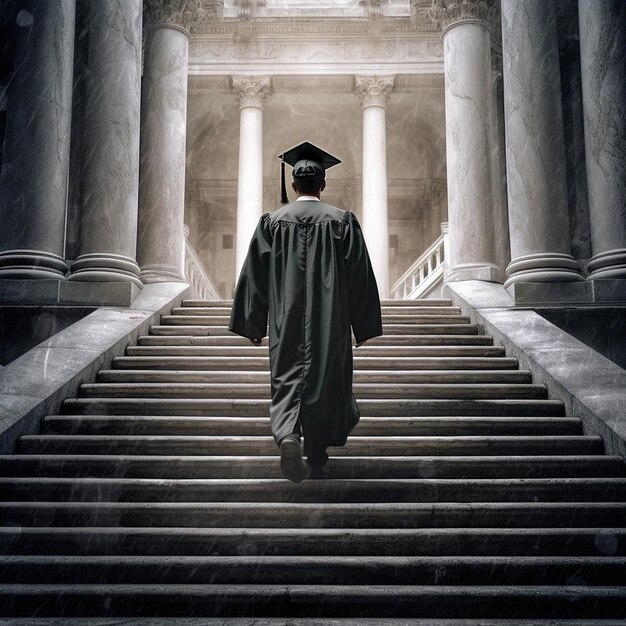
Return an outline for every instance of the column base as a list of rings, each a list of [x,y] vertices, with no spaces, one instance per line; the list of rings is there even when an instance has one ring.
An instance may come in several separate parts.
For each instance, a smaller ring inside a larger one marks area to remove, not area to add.
[[[23,305],[66,305],[96,307],[109,306],[129,307],[142,290],[133,283],[117,281],[113,282],[102,282],[52,279],[12,279],[0,277],[0,304]]]
[[[153,264],[151,265],[142,266],[140,276],[140,278],[144,284],[158,283],[163,282],[187,282],[180,268],[176,267],[177,266]]]
[[[491,263],[466,263],[462,264],[457,264],[452,267],[446,277],[445,282],[454,282],[470,280],[478,280],[488,282],[503,283],[505,276],[504,271],[496,265]]]
[[[69,266],[63,258],[55,254],[43,251],[19,249],[0,252],[0,278],[7,279],[49,279],[64,280]]]
[[[587,270],[589,274],[588,280],[603,279],[626,279],[626,249],[615,249],[594,255],[587,265]]]
[[[556,307],[567,306],[604,305],[608,306],[623,305],[626,301],[626,280],[613,280],[604,279],[570,282],[556,282],[552,283],[546,282],[516,282],[505,289],[517,306]]]
[[[141,289],[144,285],[139,278],[140,270],[134,259],[121,255],[101,253],[91,253],[79,256],[71,265],[70,281],[93,282],[128,282],[132,283]]]
[[[504,284],[505,288],[515,283],[521,282],[532,283],[545,283],[576,282],[584,280],[581,274],[581,269],[579,264],[571,255],[559,253],[537,253],[518,257],[509,264],[506,270],[508,278]]]

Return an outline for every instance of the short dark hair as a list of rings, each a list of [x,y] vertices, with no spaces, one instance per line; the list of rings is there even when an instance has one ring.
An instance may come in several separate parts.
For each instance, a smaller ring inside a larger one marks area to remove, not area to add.
[[[306,194],[313,194],[320,190],[325,180],[325,175],[318,175],[316,176],[294,177],[294,182],[299,193]]]

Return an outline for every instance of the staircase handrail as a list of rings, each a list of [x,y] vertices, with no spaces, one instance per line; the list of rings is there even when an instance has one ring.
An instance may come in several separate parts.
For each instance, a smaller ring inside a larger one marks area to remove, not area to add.
[[[449,242],[448,223],[444,221],[441,225],[441,234],[424,252],[395,283],[391,290],[390,299],[415,299],[424,293],[426,289],[433,286],[434,282],[444,275],[444,268],[448,258],[449,250]]]
[[[218,300],[222,299],[213,281],[207,272],[198,254],[191,244],[188,238],[189,230],[185,225],[184,233],[185,255],[185,261],[184,266],[186,279],[193,289],[197,298],[203,300]]]

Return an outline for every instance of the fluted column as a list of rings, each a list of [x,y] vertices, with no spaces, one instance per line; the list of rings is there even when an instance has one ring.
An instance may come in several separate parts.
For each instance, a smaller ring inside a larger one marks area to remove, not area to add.
[[[501,4],[508,199],[512,260],[507,269],[507,286],[516,282],[560,282],[581,280],[580,267],[571,254],[569,215],[567,195],[560,78],[555,3],[542,0],[502,0]]]
[[[75,0],[52,0],[37,2],[24,2],[17,18],[18,34],[13,74],[8,89],[8,102],[2,170],[0,181],[0,278],[63,278],[68,269],[64,259],[64,239],[70,139],[75,13]]]
[[[379,291],[381,298],[389,298],[388,220],[386,148],[386,106],[393,88],[394,76],[356,76],[355,91],[360,100],[363,113],[363,153],[362,172],[363,188],[362,207],[363,229]]]
[[[493,153],[496,148],[494,131],[491,50],[489,26],[489,12],[493,1],[479,0],[438,0],[436,4],[443,29],[445,88],[447,180],[450,252],[448,281],[475,279],[496,282],[503,281],[503,272],[497,262],[497,248],[495,240],[496,218],[494,214],[494,189]]]
[[[184,216],[186,142],[187,88],[189,28],[198,17],[199,0],[148,0],[146,4],[146,26],[147,32],[144,55],[144,74],[142,90],[142,110],[139,209],[138,260],[141,270],[141,278],[146,283],[184,280],[183,230]]]
[[[263,157],[262,153],[263,141],[263,104],[270,91],[270,79],[266,77],[232,77],[232,88],[240,107],[239,155],[237,212],[236,253],[236,276],[238,277],[246,256],[252,235],[263,212]]]
[[[626,28],[626,3],[622,0],[579,0],[580,45],[587,180],[589,201],[592,248],[593,256],[588,266],[591,278],[626,278]]]
[[[81,135],[84,147],[80,176],[82,205],[77,259],[72,263],[70,280],[129,282],[141,287],[136,255],[140,104],[142,0],[128,0],[122,3],[111,0],[84,3],[89,41],[85,102],[85,126]]]

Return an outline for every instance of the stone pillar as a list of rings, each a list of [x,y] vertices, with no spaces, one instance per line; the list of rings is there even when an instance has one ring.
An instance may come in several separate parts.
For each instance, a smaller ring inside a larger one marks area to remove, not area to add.
[[[472,279],[499,282],[503,281],[503,273],[497,262],[497,248],[495,244],[494,188],[493,155],[495,135],[494,131],[491,50],[489,23],[489,12],[491,3],[484,0],[438,0],[437,5],[439,18],[443,28],[445,88],[447,178],[448,198],[448,215],[450,238],[449,281]]]
[[[266,77],[233,77],[232,82],[233,91],[237,98],[240,110],[239,160],[238,173],[237,222],[236,247],[236,277],[238,277],[246,256],[252,235],[263,212],[263,157],[262,153],[263,141],[263,103],[270,90],[270,79]]]
[[[23,9],[16,15],[19,29],[13,75],[10,80],[2,170],[0,181],[0,278],[64,278],[68,268],[64,260],[64,241],[70,141],[75,13],[75,0],[49,0],[44,2],[22,2]]]
[[[622,0],[579,0],[579,17],[586,162],[593,256],[588,266],[591,279],[601,278],[626,278],[626,23],[626,3]]]
[[[502,0],[501,4],[508,202],[512,260],[507,269],[508,278],[505,287],[517,282],[555,282],[578,281],[582,279],[579,266],[571,254],[569,215],[567,196],[565,158],[555,3],[542,0]]]
[[[386,106],[394,84],[394,76],[356,76],[355,91],[361,102],[363,114],[363,153],[362,172],[363,190],[362,205],[363,229],[381,298],[389,298],[388,217],[387,191],[386,144]]]
[[[199,0],[180,0],[174,3],[167,0],[148,0],[146,11],[147,32],[144,56],[144,76],[143,80],[140,173],[138,254],[142,280],[146,283],[174,281],[184,281],[183,235],[185,187],[187,88],[189,29],[191,25],[198,18]]]
[[[111,0],[84,3],[89,41],[85,101],[85,123],[82,139],[84,145],[81,178],[82,207],[77,259],[72,263],[70,280],[82,281],[129,282],[141,287],[136,259],[139,147],[141,59],[142,1],[138,0],[119,2]]]

